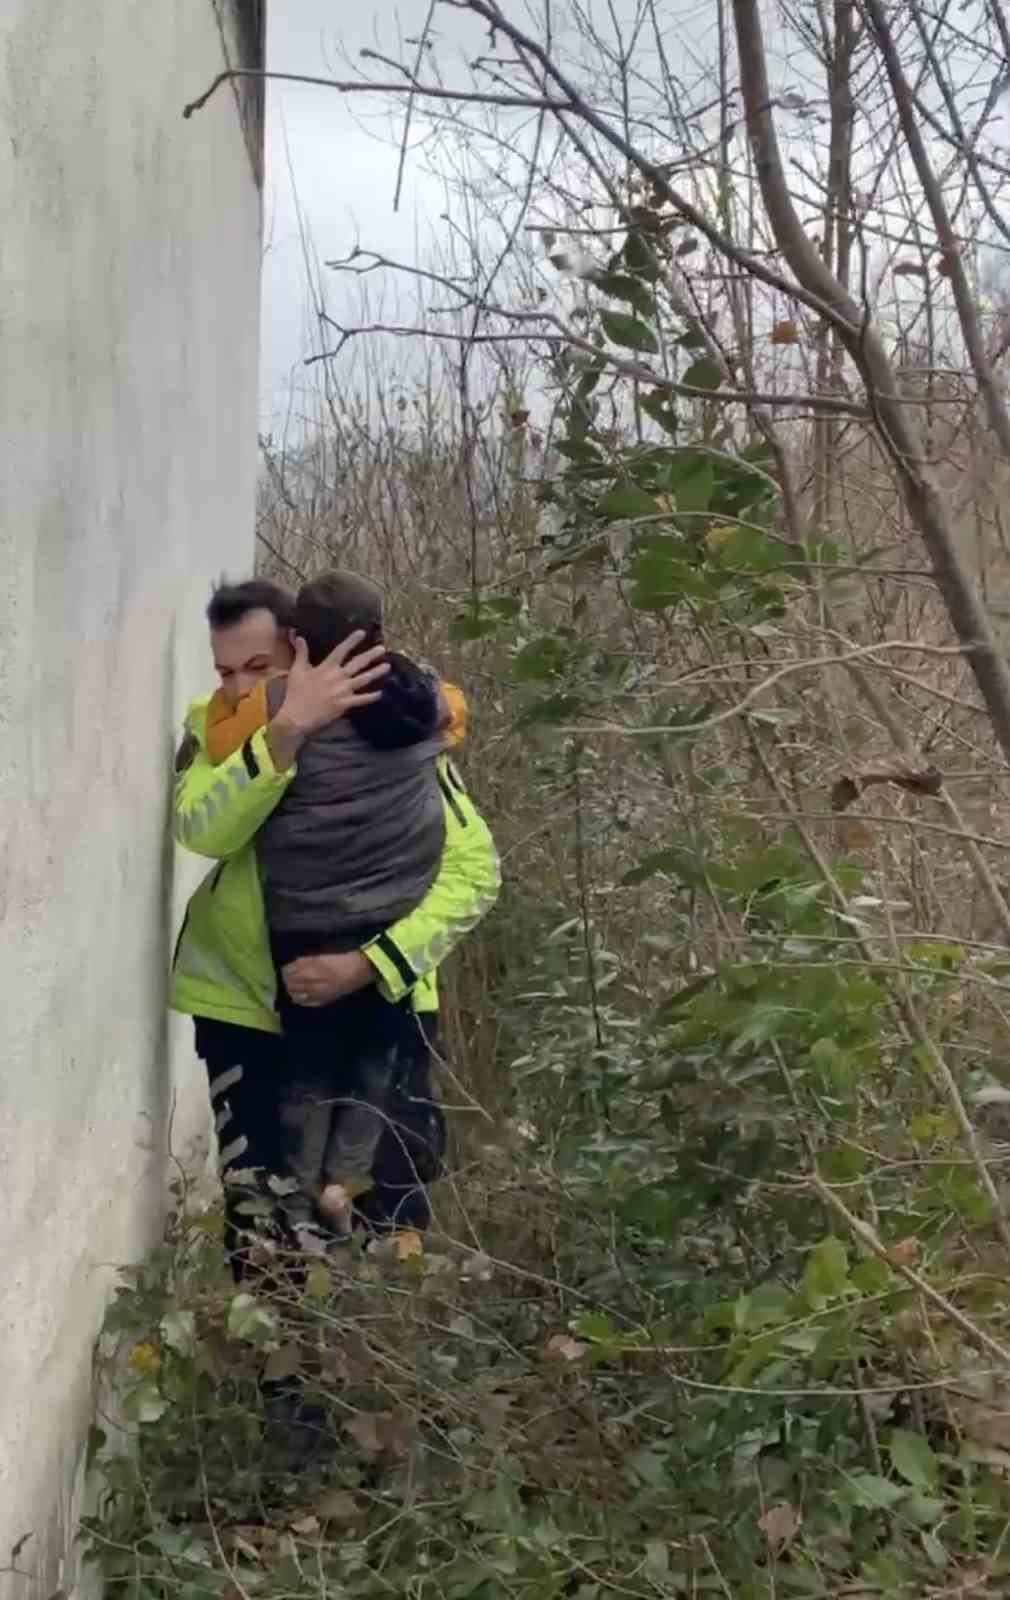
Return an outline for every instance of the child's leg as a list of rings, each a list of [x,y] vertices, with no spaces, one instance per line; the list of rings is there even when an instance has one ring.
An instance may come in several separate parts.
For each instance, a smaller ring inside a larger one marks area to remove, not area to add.
[[[297,1186],[281,1198],[281,1209],[292,1232],[298,1237],[299,1230],[310,1229],[315,1221],[316,1201],[323,1178],[323,1159],[332,1119],[333,1098],[330,1040],[318,1028],[316,1012],[293,1004],[279,975],[278,1008],[284,1036],[283,1058],[286,1081],[279,1093],[279,1117],[283,1179]]]
[[[312,1224],[332,1115],[332,1091],[327,1076],[313,1069],[311,1062],[297,1060],[298,1051],[289,1045],[287,1056],[288,1081],[281,1094],[279,1118],[283,1179],[297,1186],[280,1199],[281,1210],[292,1231]]]
[[[370,1185],[375,1154],[387,1122],[396,1061],[395,1050],[380,1031],[380,1038],[361,1040],[353,1069],[346,1077],[346,1098],[340,1096],[334,1106],[323,1161],[323,1185],[319,1199],[319,1208],[340,1232],[348,1233],[351,1229],[353,1199],[361,1180]]]

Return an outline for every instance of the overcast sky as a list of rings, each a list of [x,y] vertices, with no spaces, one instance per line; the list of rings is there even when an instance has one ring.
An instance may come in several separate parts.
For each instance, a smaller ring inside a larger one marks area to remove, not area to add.
[[[307,227],[310,245],[319,261],[347,255],[358,243],[404,261],[425,257],[431,230],[446,207],[444,187],[425,171],[423,151],[408,157],[399,213],[393,211],[402,115],[364,95],[344,96],[323,87],[269,81],[267,87],[267,171],[261,360],[261,426],[274,433],[282,426],[292,388],[309,382],[301,362],[311,347],[312,326],[298,223],[299,207]],[[276,0],[269,6],[268,63],[270,70],[352,78],[363,47],[377,48],[390,57],[411,61],[410,39],[421,32],[431,0]],[[710,0],[664,0],[658,11],[679,71],[690,74],[711,51],[715,9]],[[437,10],[437,61],[444,82],[463,84],[470,78],[465,63],[486,48],[485,32],[474,17],[441,5]],[[772,14],[766,18],[772,88],[805,88],[794,39],[781,54]],[[357,302],[353,282],[323,270],[333,310],[354,312]],[[634,0],[600,0],[600,17],[630,12]],[[783,135],[803,135],[803,124],[790,127],[781,117]],[[368,76],[393,76],[371,62]]]
[[[324,88],[273,82],[267,85],[267,177],[263,279],[261,406],[263,427],[274,427],[283,413],[293,371],[296,384],[306,380],[298,365],[308,346],[305,281],[297,215],[300,206],[320,260],[346,255],[358,242],[393,256],[413,259],[431,221],[445,208],[441,186],[409,161],[398,215],[392,211],[399,151],[386,113],[360,96],[344,97]],[[401,37],[419,33],[429,6],[424,0],[280,0],[269,7],[268,64],[271,70],[351,77],[346,61],[367,45],[398,57]],[[479,49],[480,32],[474,20],[446,10],[440,18],[440,61],[444,70],[463,72],[464,48]]]

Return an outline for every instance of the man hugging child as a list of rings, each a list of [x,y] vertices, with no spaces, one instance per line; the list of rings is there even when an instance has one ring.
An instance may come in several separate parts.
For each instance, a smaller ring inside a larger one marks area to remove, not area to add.
[[[435,762],[440,753],[462,735],[462,697],[396,651],[387,651],[388,670],[375,703],[355,708],[312,735],[302,746],[290,786],[256,838],[290,1079],[281,1109],[282,1139],[294,1191],[281,1202],[298,1247],[315,1254],[325,1249],[327,1230],[350,1233],[353,1196],[370,1186],[373,1158],[386,1121],[405,1032],[418,1026],[406,1002],[393,1006],[373,984],[329,1005],[313,1008],[295,1003],[285,987],[281,969],[301,956],[358,951],[418,905],[436,877],[444,844],[444,811]],[[353,632],[364,633],[358,652],[383,642],[382,600],[376,586],[349,572],[331,571],[305,584],[296,598],[294,634],[305,640],[311,665],[320,663]],[[285,674],[275,674],[232,707],[219,690],[208,707],[206,743],[210,760],[217,765],[276,714],[285,699]]]

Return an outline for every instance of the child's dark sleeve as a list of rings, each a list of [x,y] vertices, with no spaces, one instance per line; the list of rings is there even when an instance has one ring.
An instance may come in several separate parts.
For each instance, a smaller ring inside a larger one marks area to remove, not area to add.
[[[378,683],[382,697],[372,704],[349,711],[346,716],[361,737],[377,749],[391,750],[403,748],[419,743],[435,734],[443,718],[444,711],[437,682],[432,675],[396,651],[388,651],[386,657],[391,671]]]

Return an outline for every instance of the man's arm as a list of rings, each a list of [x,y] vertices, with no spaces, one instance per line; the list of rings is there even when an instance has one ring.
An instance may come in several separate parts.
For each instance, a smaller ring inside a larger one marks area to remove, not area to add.
[[[312,1007],[326,1005],[375,982],[385,998],[395,1003],[407,996],[421,978],[433,972],[457,944],[490,910],[497,899],[501,880],[499,860],[490,831],[471,802],[451,762],[444,756],[437,765],[445,812],[446,836],[438,876],[418,906],[360,951],[300,957],[283,968],[283,978],[294,1001]]]
[[[393,1003],[403,998],[423,975],[435,969],[496,903],[501,883],[500,863],[491,833],[470,799],[452,763],[444,756],[437,765],[444,804],[447,833],[438,877],[417,907],[364,948],[363,953],[372,967],[381,993]]]
[[[298,640],[282,704],[269,722],[247,739],[238,751],[216,766],[211,763],[205,749],[206,700],[193,703],[187,716],[185,737],[177,755],[173,803],[173,834],[178,843],[198,854],[221,860],[243,849],[279,802],[294,776],[297,752],[304,740],[325,723],[378,699],[378,691],[368,687],[388,673],[382,646],[362,653],[344,665],[364,637],[360,631],[349,636],[319,666],[310,666],[304,641]]]
[[[293,764],[281,771],[275,763],[268,742],[266,729],[260,729],[235,753],[217,766],[211,763],[203,746],[202,711],[199,705],[188,713],[185,738],[177,756],[173,798],[173,836],[180,845],[198,854],[215,859],[230,857],[245,847],[282,798],[296,771]]]

